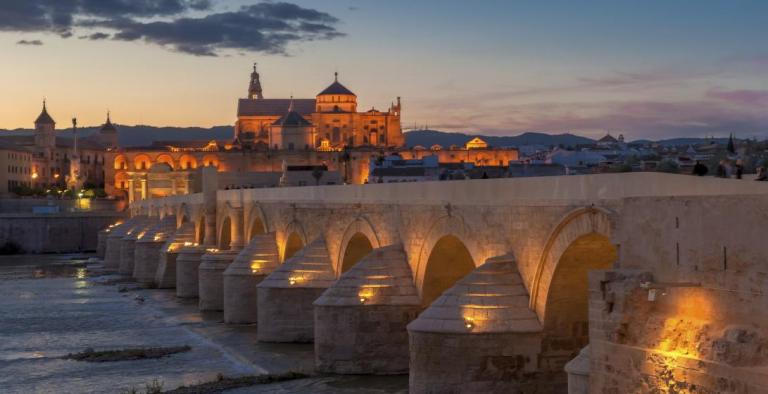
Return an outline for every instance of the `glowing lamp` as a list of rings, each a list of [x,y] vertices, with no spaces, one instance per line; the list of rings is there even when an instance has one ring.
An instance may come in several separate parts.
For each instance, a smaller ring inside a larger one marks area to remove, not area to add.
[[[472,330],[474,327],[474,322],[472,318],[465,318],[464,323],[466,329],[468,330]]]
[[[359,298],[361,304],[365,304],[367,300],[367,298],[363,296],[361,296],[360,299]]]
[[[33,179],[37,179],[38,177],[38,173],[35,172],[31,174],[31,178]]]
[[[187,247],[192,246],[193,246],[193,243],[191,242],[187,242],[189,241],[185,242],[184,243],[183,245]]]
[[[291,285],[295,285],[296,283],[296,279],[294,278],[289,278],[289,284]]]
[[[210,253],[218,253],[219,251],[219,249],[217,248],[207,248],[206,251]]]

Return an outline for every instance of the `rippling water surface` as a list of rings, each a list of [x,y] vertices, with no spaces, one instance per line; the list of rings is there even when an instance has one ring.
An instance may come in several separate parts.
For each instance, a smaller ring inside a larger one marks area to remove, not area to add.
[[[37,256],[0,256],[0,393],[119,393],[131,388],[143,389],[144,385],[156,379],[167,389],[214,379],[218,374],[231,375],[294,371],[313,373],[313,345],[261,344],[256,342],[256,328],[252,326],[232,326],[223,324],[219,313],[199,314],[195,301],[178,302],[172,290],[146,290],[117,276],[104,274],[97,265],[86,261],[91,256],[59,255]],[[316,376],[311,378],[229,391],[233,393],[340,393],[393,393],[407,391],[407,377]],[[67,360],[61,357],[90,348],[98,350],[189,345],[193,350],[158,359],[95,363]]]

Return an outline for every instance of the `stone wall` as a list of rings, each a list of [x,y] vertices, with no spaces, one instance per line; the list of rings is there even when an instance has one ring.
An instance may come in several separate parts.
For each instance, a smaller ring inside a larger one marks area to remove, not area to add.
[[[84,213],[77,214],[36,215],[32,214],[0,214],[0,247],[8,242],[17,243],[25,253],[61,253],[91,251],[95,251],[97,247],[98,231],[124,217],[118,213]]]
[[[590,312],[591,388],[592,392],[654,392],[744,393],[763,392],[768,381],[768,314],[768,299],[766,295],[768,246],[760,229],[768,222],[768,197],[759,196],[648,198],[629,199],[625,201],[616,239],[620,242],[620,269],[593,273],[590,278]]]

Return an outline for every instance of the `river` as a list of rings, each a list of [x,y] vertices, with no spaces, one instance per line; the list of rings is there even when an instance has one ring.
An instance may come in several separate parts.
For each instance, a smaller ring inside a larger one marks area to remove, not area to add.
[[[226,393],[407,393],[407,376],[390,377],[317,375],[313,373],[313,346],[305,344],[261,344],[256,341],[256,328],[252,325],[224,325],[220,313],[199,314],[195,301],[180,302],[171,290],[146,290],[117,276],[103,273],[99,265],[87,262],[89,255],[26,255],[22,256],[0,256],[0,390],[4,393],[120,393],[133,388],[143,390],[145,385],[155,380],[161,383],[165,390],[215,379],[218,374],[229,376],[295,371],[313,375],[308,378],[231,390]],[[99,350],[190,345],[190,351],[156,359],[94,363],[64,359],[63,356],[90,348]]]

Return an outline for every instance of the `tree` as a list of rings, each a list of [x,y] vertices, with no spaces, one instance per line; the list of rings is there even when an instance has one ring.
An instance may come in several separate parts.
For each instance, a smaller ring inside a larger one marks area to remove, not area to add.
[[[316,181],[316,185],[319,185],[320,179],[321,179],[323,175],[323,171],[321,167],[315,166],[312,171],[312,176],[315,180]]]

